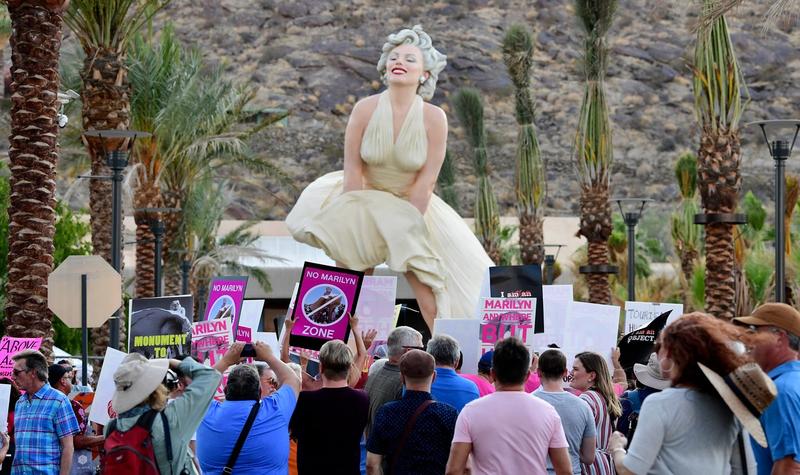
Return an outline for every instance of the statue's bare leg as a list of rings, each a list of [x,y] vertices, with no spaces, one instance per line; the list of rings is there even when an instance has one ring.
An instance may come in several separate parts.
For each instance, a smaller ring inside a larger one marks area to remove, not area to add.
[[[437,312],[435,296],[431,288],[422,282],[411,272],[406,272],[405,277],[414,294],[423,317],[430,331],[430,334],[433,335],[434,322]]]

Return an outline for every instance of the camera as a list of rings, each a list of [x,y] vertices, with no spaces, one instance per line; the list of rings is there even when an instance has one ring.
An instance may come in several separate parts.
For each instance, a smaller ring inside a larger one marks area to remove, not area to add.
[[[250,343],[246,343],[243,348],[241,352],[241,357],[254,357],[256,356],[256,352],[254,346]]]

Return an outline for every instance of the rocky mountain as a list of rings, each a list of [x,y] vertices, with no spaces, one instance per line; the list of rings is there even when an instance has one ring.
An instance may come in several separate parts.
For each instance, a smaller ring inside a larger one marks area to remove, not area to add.
[[[158,22],[172,21],[184,42],[199,47],[211,63],[224,63],[227,73],[257,88],[256,107],[288,109],[291,114],[283,127],[275,127],[259,137],[254,149],[278,162],[293,178],[299,190],[293,190],[268,177],[255,177],[240,183],[241,205],[234,214],[265,219],[282,219],[303,186],[319,175],[342,167],[343,128],[354,102],[381,89],[375,65],[386,35],[403,27],[421,23],[449,59],[433,102],[450,111],[449,96],[461,86],[475,87],[483,93],[494,187],[506,213],[512,213],[514,154],[517,128],[513,112],[513,89],[501,58],[500,43],[508,25],[521,22],[530,28],[536,41],[532,85],[537,107],[536,125],[548,170],[548,215],[576,214],[578,189],[570,150],[582,96],[581,37],[570,0],[460,0],[440,1],[406,0],[176,0],[158,16]],[[697,5],[693,0],[620,0],[617,19],[609,35],[611,49],[607,88],[614,130],[613,194],[624,196],[645,196],[657,200],[663,213],[678,199],[671,166],[680,153],[697,149],[698,137],[688,63],[691,58]],[[731,32],[752,97],[744,120],[799,117],[800,25],[786,24],[775,30],[763,31],[764,2],[751,1],[730,16]],[[772,189],[773,165],[759,136],[752,130],[744,134],[744,186],[768,200]],[[470,216],[475,182],[463,132],[452,112],[449,148],[457,161],[461,213]],[[796,161],[789,164],[789,171],[800,171]]]

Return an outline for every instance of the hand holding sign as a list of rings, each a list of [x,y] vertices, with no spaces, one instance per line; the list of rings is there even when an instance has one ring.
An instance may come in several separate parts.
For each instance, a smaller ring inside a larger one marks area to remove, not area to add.
[[[258,340],[254,345],[257,360],[266,362],[269,359],[274,356],[271,347],[265,343]]]

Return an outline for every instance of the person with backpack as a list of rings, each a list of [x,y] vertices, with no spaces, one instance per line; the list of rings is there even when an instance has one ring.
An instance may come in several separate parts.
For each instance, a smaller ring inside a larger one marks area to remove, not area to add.
[[[638,421],[638,417],[643,403],[648,396],[661,391],[670,386],[670,381],[662,375],[660,367],[656,353],[652,353],[650,357],[647,365],[636,363],[633,370],[636,377],[637,389],[627,391],[621,396],[620,401],[622,408],[622,414],[616,424],[616,430],[624,435],[628,440],[632,440]]]
[[[105,453],[101,461],[102,474],[147,474],[180,475],[194,473],[187,446],[199,425],[221,380],[221,372],[240,361],[243,344],[234,343],[213,369],[188,358],[182,361],[161,359],[149,360],[137,353],[128,354],[114,373],[115,391],[111,403],[112,409],[119,415],[105,427]],[[176,368],[192,379],[192,384],[187,387],[182,397],[167,405],[168,390],[162,383],[169,367]]]

